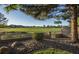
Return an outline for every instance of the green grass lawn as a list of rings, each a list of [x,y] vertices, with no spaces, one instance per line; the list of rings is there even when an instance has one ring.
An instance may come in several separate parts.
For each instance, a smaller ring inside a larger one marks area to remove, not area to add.
[[[73,54],[69,52],[64,50],[57,49],[51,48],[47,48],[49,49],[45,49],[34,51],[33,50],[32,54]]]
[[[0,28],[0,30],[8,32],[47,32],[52,31],[53,32],[57,32],[61,30],[61,28]]]

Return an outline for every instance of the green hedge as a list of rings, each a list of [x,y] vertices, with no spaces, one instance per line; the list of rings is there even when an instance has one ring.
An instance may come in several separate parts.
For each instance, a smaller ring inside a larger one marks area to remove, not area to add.
[[[32,39],[34,39],[38,41],[40,41],[44,39],[44,33],[33,33],[32,35]]]

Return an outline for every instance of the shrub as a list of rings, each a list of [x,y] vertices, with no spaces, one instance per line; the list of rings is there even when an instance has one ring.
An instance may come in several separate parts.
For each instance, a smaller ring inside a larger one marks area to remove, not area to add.
[[[1,48],[0,46],[0,54],[6,54],[10,53],[10,48],[6,46],[2,46]]]
[[[44,33],[33,33],[32,36],[32,38],[38,41],[40,41],[44,39]]]
[[[41,42],[35,40],[31,40],[25,43],[28,43],[26,44],[27,52],[29,52],[40,49],[45,48],[45,45]]]

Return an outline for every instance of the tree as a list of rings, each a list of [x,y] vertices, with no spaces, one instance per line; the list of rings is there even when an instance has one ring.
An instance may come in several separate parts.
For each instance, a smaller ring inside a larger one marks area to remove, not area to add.
[[[71,19],[71,35],[72,37],[71,38],[73,42],[79,41],[78,40],[78,34],[77,21],[77,5],[70,5],[71,13],[72,14]]]
[[[7,18],[5,18],[3,14],[0,13],[0,27],[5,27],[6,26],[8,21]]]
[[[62,17],[64,20],[67,19],[65,20],[70,19],[71,25],[71,38],[73,42],[76,42],[78,39],[77,24],[77,17],[78,13],[77,12],[79,11],[77,11],[79,8],[76,8],[79,6],[75,4],[65,5],[60,5],[54,4],[50,5],[52,4],[48,4],[42,5],[44,4],[39,5],[33,4],[35,5],[27,5],[23,4],[25,5],[9,5],[6,7],[4,8],[8,11],[13,10],[18,10],[18,9],[28,15],[30,15],[37,19],[42,20],[49,18],[58,18],[58,19]],[[64,6],[64,8],[57,8],[61,6]],[[63,13],[60,13],[61,12]],[[58,14],[59,13],[61,14]]]
[[[61,26],[62,22],[60,21],[54,21],[54,24],[58,24],[58,26]]]

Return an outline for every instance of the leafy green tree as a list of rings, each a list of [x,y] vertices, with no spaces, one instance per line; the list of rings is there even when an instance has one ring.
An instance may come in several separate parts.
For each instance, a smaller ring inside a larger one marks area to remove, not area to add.
[[[0,13],[0,27],[6,27],[8,21],[7,18],[6,19],[4,15]]]
[[[54,24],[57,24],[59,26],[63,26],[61,24],[63,23],[60,21],[54,21]]]

